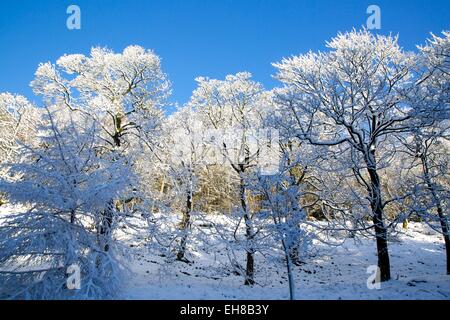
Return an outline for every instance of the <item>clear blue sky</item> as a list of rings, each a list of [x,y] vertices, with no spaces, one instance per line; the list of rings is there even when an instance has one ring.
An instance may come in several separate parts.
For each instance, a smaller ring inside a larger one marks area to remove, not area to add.
[[[366,10],[369,4],[379,4],[382,14],[382,33],[392,32],[400,35],[400,43],[405,49],[412,50],[426,39],[430,32],[437,33],[450,28],[450,0],[389,0],[384,1],[364,0],[186,0],[0,0],[0,90],[24,94],[29,98],[33,97],[29,84],[39,62],[54,61],[65,53],[88,53],[92,46],[106,46],[116,51],[120,51],[129,44],[137,44],[154,50],[163,60],[163,67],[173,84],[173,102],[185,103],[195,87],[194,78],[198,76],[221,78],[228,74],[240,71],[249,71],[269,89],[277,83],[270,77],[275,72],[271,65],[285,56],[324,49],[324,42],[334,36],[337,32],[350,30],[354,27],[358,29],[365,24],[367,17]],[[76,4],[81,7],[82,29],[70,31],[66,27],[66,10],[69,4]]]

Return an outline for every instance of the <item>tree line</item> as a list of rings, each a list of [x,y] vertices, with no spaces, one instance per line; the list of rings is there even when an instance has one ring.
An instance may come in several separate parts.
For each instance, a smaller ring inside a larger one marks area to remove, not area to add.
[[[21,95],[0,93],[0,204],[10,203],[21,209],[0,218],[0,296],[11,298],[79,297],[83,298],[114,297],[125,275],[121,260],[124,250],[116,236],[123,224],[140,233],[175,260],[188,262],[193,220],[195,216],[222,215],[233,218],[230,228],[214,229],[228,243],[240,243],[234,248],[244,255],[244,267],[238,259],[229,258],[246,285],[255,285],[255,255],[268,248],[267,239],[282,253],[289,279],[291,298],[295,297],[294,266],[304,264],[313,238],[333,232],[341,232],[350,237],[369,236],[375,240],[380,281],[391,280],[389,240],[399,224],[406,228],[409,220],[425,222],[444,236],[447,264],[446,274],[450,274],[450,237],[447,215],[449,204],[449,153],[450,33],[445,31],[439,36],[433,35],[413,53],[400,48],[397,36],[376,35],[364,29],[339,34],[328,42],[326,51],[291,56],[273,64],[279,85],[268,91],[246,71],[227,76],[222,80],[200,77],[189,101],[169,115],[164,112],[171,90],[170,81],[162,69],[160,59],[153,51],[130,45],[121,53],[98,47],[92,49],[89,56],[78,54],[63,55],[57,61],[40,64],[30,85],[42,102],[36,106]],[[75,263],[80,266],[84,281],[81,290],[69,291],[65,285],[67,267]],[[261,131],[272,137],[261,139]],[[177,222],[168,228],[174,216]]]

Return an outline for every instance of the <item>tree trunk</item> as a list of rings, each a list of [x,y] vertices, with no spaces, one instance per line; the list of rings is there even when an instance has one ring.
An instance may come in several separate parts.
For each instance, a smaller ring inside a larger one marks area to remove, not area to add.
[[[439,203],[437,206],[438,215],[439,217],[443,235],[444,235],[445,246],[446,250],[446,257],[447,271],[447,275],[450,275],[450,237],[449,230],[448,221],[443,211],[442,205]]]
[[[73,224],[75,223],[75,210],[71,210],[70,219],[70,223]]]
[[[253,251],[252,253],[249,249],[247,252],[246,272],[244,285],[252,285],[255,283],[254,280],[254,260]]]
[[[122,146],[121,145],[120,134],[119,132],[116,132],[112,137],[115,145],[118,147]]]
[[[293,245],[290,249],[289,247],[290,258],[292,263],[297,266],[300,266],[305,263],[303,262],[301,258],[298,246]]]
[[[295,175],[295,173],[292,166],[292,161],[290,156],[290,152],[292,152],[293,148],[292,141],[288,141],[288,145],[287,145],[289,152],[287,160],[287,165],[290,169],[289,170],[289,175],[292,180],[291,179],[291,184],[293,183],[297,186],[299,186],[303,179],[305,171],[304,172],[298,181]],[[288,248],[290,256],[291,262],[297,266],[303,265],[302,264],[300,253],[298,248],[299,247],[294,244]],[[295,196],[295,206],[300,205],[300,201],[299,196],[297,193]],[[306,171],[306,168],[302,169]]]
[[[162,199],[164,193],[165,183],[165,175],[163,175],[159,193],[159,200]],[[153,198],[152,203],[150,210],[150,214],[153,214],[155,209],[155,204],[156,200],[154,199]]]
[[[99,241],[105,252],[108,252],[110,247],[109,245],[112,225],[114,213],[114,201],[112,198],[108,203],[106,209],[100,213],[101,217],[100,216],[99,236],[100,240]],[[120,134],[121,118],[118,114],[114,119],[115,125],[115,133],[112,137],[116,147],[121,147]]]
[[[247,259],[246,266],[245,285],[254,285],[254,251],[251,245],[251,242],[254,236],[253,233],[250,214],[249,216],[245,195],[245,182],[241,172],[240,183],[240,195],[241,207],[244,214],[244,218],[246,231],[247,249]]]
[[[183,234],[180,243],[180,248],[177,254],[177,260],[187,262],[185,256],[188,233],[188,230],[190,226],[190,215],[192,208],[192,194],[191,190],[188,190],[186,200],[186,206],[180,226],[180,230],[182,230]]]
[[[450,238],[448,221],[443,209],[441,201],[436,192],[436,186],[430,176],[429,171],[428,164],[425,157],[421,157],[425,177],[425,181],[433,199],[438,215],[442,231],[444,238],[446,253],[447,275],[450,275]]]
[[[283,239],[282,243],[285,254],[285,258],[288,276],[289,288],[290,296],[290,300],[295,300],[295,285],[292,268],[292,263],[290,251],[289,246],[287,246],[285,241]]]
[[[123,130],[122,125],[122,118],[123,116],[119,114],[118,114],[113,118],[114,122],[115,132],[113,136],[112,136],[114,143],[117,147],[120,147],[121,145],[121,139],[120,141],[122,130]]]
[[[377,246],[378,266],[380,270],[380,280],[383,282],[391,279],[390,270],[390,262],[388,249],[387,232],[383,219],[383,213],[380,178],[377,171],[374,151],[370,151],[369,157],[367,161],[367,168],[371,182],[369,190],[370,201],[372,212],[372,218],[374,226]]]
[[[110,200],[107,207],[101,214],[101,218],[99,230],[100,241],[100,245],[103,246],[104,251],[107,252],[109,251],[109,244],[112,226],[114,212],[113,211],[114,205],[114,201]]]

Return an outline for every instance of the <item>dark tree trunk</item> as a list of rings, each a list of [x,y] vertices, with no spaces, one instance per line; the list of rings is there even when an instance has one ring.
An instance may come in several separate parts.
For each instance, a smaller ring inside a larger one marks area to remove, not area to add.
[[[177,254],[177,260],[182,261],[187,261],[185,257],[186,247],[188,234],[187,233],[190,226],[190,215],[192,208],[192,194],[190,190],[187,193],[186,202],[186,206],[180,226],[180,228],[183,232],[183,234],[180,243],[180,248]]]
[[[112,198],[108,203],[106,209],[101,212],[100,224],[98,232],[99,232],[100,243],[103,248],[105,252],[108,252],[110,247],[109,243],[114,215],[114,201]],[[114,118],[115,133],[112,137],[116,147],[121,147],[121,142],[120,138],[121,136],[121,124],[122,116],[116,115]]]
[[[120,137],[120,133],[116,132],[112,137],[115,145],[118,147],[122,146],[121,145]]]
[[[446,263],[447,275],[450,275],[450,238],[448,220],[444,212],[441,201],[436,192],[436,186],[432,180],[430,176],[427,160],[425,157],[421,157],[425,177],[425,181],[433,199],[438,215],[442,231],[444,238],[446,253]]]
[[[289,151],[289,154],[287,160],[287,164],[289,168],[289,175],[291,179],[291,184],[294,184],[297,188],[301,184],[303,180],[306,175],[307,166],[303,167],[303,172],[300,177],[296,177],[294,169],[292,166],[292,161],[290,156],[290,152],[292,152],[293,148],[292,141],[289,141],[287,147]],[[291,261],[294,265],[299,266],[303,264],[299,250],[298,246],[294,243],[288,248]],[[300,206],[300,201],[299,196],[300,195],[296,194],[295,199],[295,206]],[[299,209],[298,207],[294,209]]]
[[[439,217],[443,235],[444,235],[446,253],[447,275],[450,275],[450,239],[448,221],[443,211],[442,205],[439,203],[437,206],[438,215]]]
[[[293,245],[290,249],[289,248],[291,262],[295,265],[298,266],[305,264],[305,260],[302,260],[301,257],[298,246]]]
[[[121,145],[121,139],[120,141],[122,130],[123,130],[122,125],[122,115],[118,114],[113,118],[114,122],[115,132],[113,136],[112,136],[114,143],[117,147],[120,147]]]
[[[73,224],[75,223],[75,210],[71,210],[70,219],[70,223]]]
[[[247,251],[246,273],[245,278],[245,285],[252,285],[255,283],[254,280],[254,259],[253,252]]]
[[[254,251],[251,245],[251,242],[254,236],[253,233],[250,214],[249,216],[245,195],[245,182],[243,177],[241,175],[240,182],[240,195],[241,207],[243,211],[246,231],[247,249],[247,259],[246,266],[245,285],[254,285]]]
[[[387,281],[391,279],[390,270],[390,261],[388,249],[387,234],[387,230],[384,224],[382,216],[382,210],[377,209],[372,213],[374,214],[373,218],[373,222],[375,226],[375,230],[377,246],[378,262],[378,266],[380,269],[380,279],[382,282]]]
[[[369,190],[370,201],[372,212],[372,219],[374,226],[377,246],[378,264],[380,271],[380,280],[383,282],[391,279],[390,270],[390,262],[388,249],[387,232],[383,219],[383,211],[380,179],[376,169],[375,154],[372,150],[370,156],[367,162],[369,175],[371,182]]]
[[[107,207],[101,214],[101,218],[99,230],[100,240],[101,245],[102,245],[105,252],[109,252],[109,238],[111,234],[111,230],[113,221],[114,209],[114,205],[113,200],[110,200]]]
[[[292,265],[292,261],[291,254],[289,248],[284,240],[282,240],[282,244],[284,251],[285,255],[285,259],[288,277],[290,300],[295,300],[295,283],[293,275]]]

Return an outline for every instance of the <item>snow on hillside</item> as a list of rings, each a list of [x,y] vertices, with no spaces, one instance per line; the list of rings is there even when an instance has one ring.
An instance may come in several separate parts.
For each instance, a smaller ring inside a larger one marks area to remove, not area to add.
[[[342,246],[332,247],[317,243],[318,253],[304,265],[295,267],[297,299],[450,299],[450,277],[445,275],[445,254],[442,236],[432,231],[427,227],[418,223],[410,223],[409,230],[400,236],[398,241],[390,243],[391,260],[393,280],[381,284],[381,289],[368,290],[366,283],[369,276],[366,272],[368,266],[377,262],[375,243],[372,239],[353,240],[348,238]],[[256,278],[257,284],[253,287],[243,286],[243,276],[236,275],[226,268],[227,259],[221,247],[207,253],[195,247],[190,248],[192,263],[176,262],[164,265],[161,256],[149,254],[147,249],[142,248],[132,248],[135,258],[131,264],[133,275],[127,282],[122,297],[129,299],[282,299],[288,299],[289,295],[286,272],[282,261],[269,263],[258,256],[256,263]]]
[[[377,262],[375,243],[372,239],[346,239],[343,245],[334,247],[318,242],[313,243],[318,251],[303,266],[295,266],[297,299],[450,299],[450,277],[445,274],[445,256],[442,236],[424,224],[410,222],[408,230],[404,232],[394,241],[390,243],[390,250],[393,280],[381,284],[381,289],[369,290],[366,285],[369,275],[366,271],[368,266]],[[243,276],[234,274],[230,267],[224,249],[220,245],[209,245],[206,253],[205,245],[198,241],[189,247],[189,263],[174,261],[167,263],[166,258],[149,250],[144,241],[123,234],[122,239],[128,248],[131,259],[127,259],[126,264],[131,272],[126,280],[120,297],[126,299],[173,299],[177,300],[188,299],[224,299],[265,299],[272,300],[289,298],[287,277],[282,259],[265,259],[260,255],[256,255],[256,285],[252,287],[243,285]],[[19,209],[8,205],[0,206],[0,217]],[[194,233],[201,229],[197,226]],[[215,216],[215,220],[224,220]],[[242,262],[246,259],[241,255]]]

